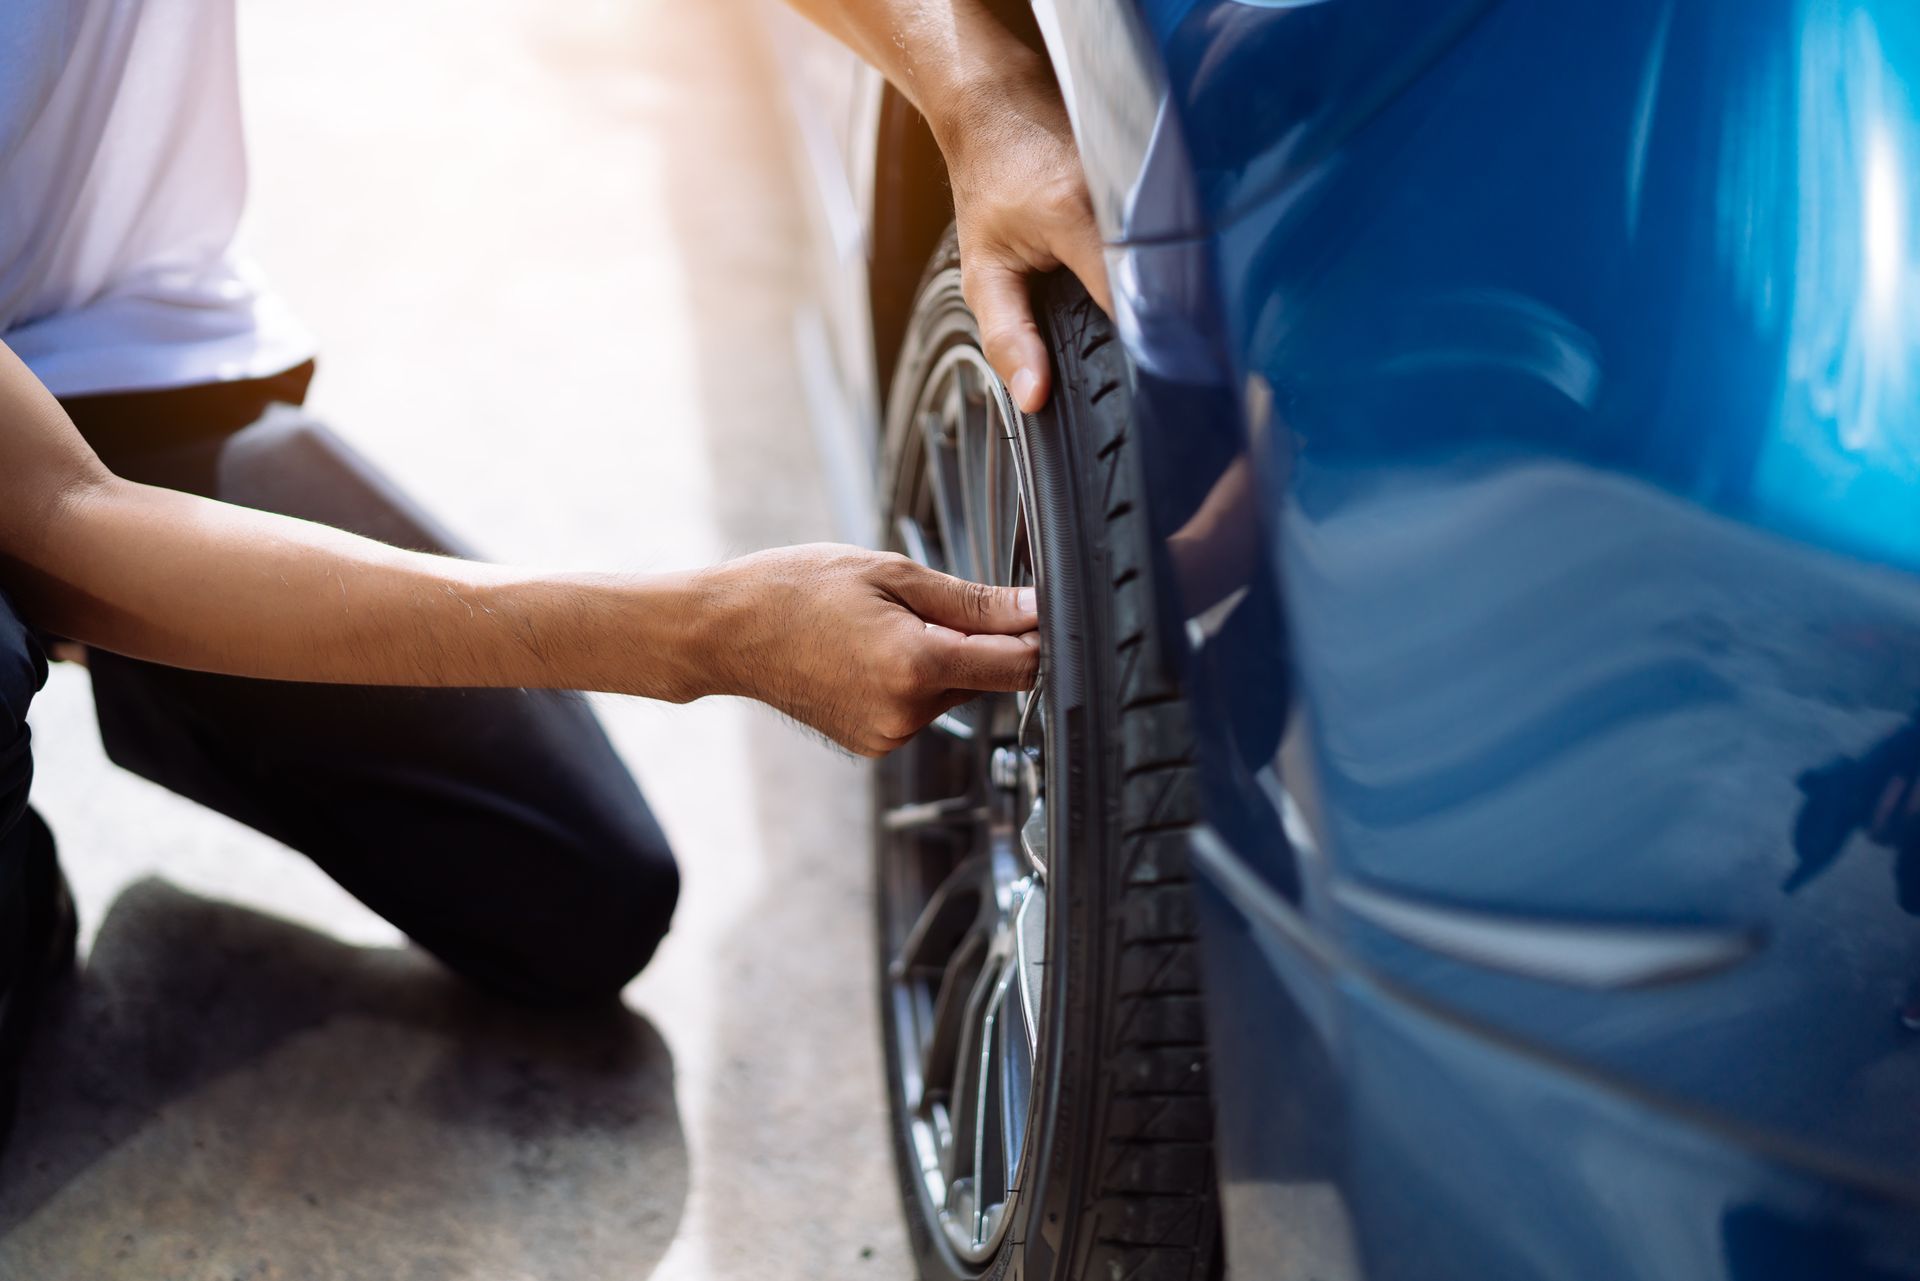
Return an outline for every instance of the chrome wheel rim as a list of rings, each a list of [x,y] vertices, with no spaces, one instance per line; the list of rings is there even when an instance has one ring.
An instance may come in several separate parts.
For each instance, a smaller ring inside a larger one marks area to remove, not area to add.
[[[1027,1161],[1048,937],[1044,674],[1031,694],[984,696],[944,716],[885,762],[879,777],[882,919],[898,1090],[914,1166],[925,1201],[951,1249],[965,1263],[984,1263],[999,1249],[1017,1205]],[[970,337],[960,332],[931,364],[896,449],[889,531],[893,548],[946,573],[1001,585],[1038,585],[1042,575],[1029,534],[1029,488],[1015,428],[1018,412]]]

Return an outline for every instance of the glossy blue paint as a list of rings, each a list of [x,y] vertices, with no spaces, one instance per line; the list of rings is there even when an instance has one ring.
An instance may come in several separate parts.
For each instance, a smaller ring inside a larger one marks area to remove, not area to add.
[[[1598,1080],[1576,1063],[1544,1057],[1395,992],[1343,964],[1322,965],[1270,924],[1248,916],[1217,882],[1203,880],[1199,910],[1207,937],[1215,1063],[1224,1204],[1233,1274],[1321,1281],[1381,1281],[1696,1278],[1874,1281],[1910,1276],[1920,1249],[1920,1219],[1903,1193],[1777,1153],[1753,1135]]]
[[[1893,1016],[1920,988],[1920,453],[1920,7],[1900,0],[1620,0],[1604,6],[1470,0],[1139,0],[1117,76],[1154,92],[1153,128],[1088,156],[1105,203],[1119,322],[1139,372],[1136,404],[1167,591],[1162,626],[1189,632],[1212,854],[1200,860],[1231,1267],[1242,1277],[1920,1277],[1920,1039]],[[1735,959],[1648,985],[1605,982],[1593,943],[1622,937],[1751,940]],[[1407,919],[1504,932],[1505,950],[1450,947],[1448,928],[1410,935]],[[1061,32],[1098,49],[1099,7],[1057,0]],[[1075,104],[1083,134],[1108,118],[1092,95]]]

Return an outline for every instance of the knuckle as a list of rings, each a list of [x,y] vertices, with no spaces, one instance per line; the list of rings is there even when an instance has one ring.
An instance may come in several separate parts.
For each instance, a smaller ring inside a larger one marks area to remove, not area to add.
[[[991,587],[983,583],[969,582],[965,590],[965,605],[970,615],[976,620],[983,620],[989,616],[993,608],[995,593]]]
[[[1077,222],[1090,211],[1090,200],[1084,185],[1071,176],[1060,176],[1045,184],[1037,194],[1038,205],[1045,215],[1057,221]]]
[[[895,552],[885,552],[877,555],[873,571],[881,585],[891,590],[902,590],[909,587],[928,572],[926,567],[903,554]]]

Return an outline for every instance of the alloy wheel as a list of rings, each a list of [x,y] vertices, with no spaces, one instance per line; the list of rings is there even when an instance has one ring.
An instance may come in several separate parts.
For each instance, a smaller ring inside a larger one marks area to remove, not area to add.
[[[924,1203],[957,1258],[978,1265],[992,1258],[1008,1230],[1027,1168],[1047,945],[1046,717],[1043,684],[1030,694],[987,695],[950,712],[884,762],[878,781],[882,937],[896,1054],[891,1058]],[[1039,585],[1043,572],[1030,533],[1030,486],[1017,430],[1018,412],[976,345],[969,323],[953,327],[944,350],[931,360],[895,449],[888,531],[893,549],[946,573],[1003,586]]]

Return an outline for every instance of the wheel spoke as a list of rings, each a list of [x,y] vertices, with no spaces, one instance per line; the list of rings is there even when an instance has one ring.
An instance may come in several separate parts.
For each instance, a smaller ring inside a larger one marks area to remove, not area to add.
[[[993,1058],[997,1045],[996,1033],[999,1014],[1003,1008],[1013,970],[1005,966],[998,977],[981,1019],[978,1060],[978,1076],[973,1133],[974,1245],[983,1244],[986,1238],[985,1219],[987,1206],[985,1152]]]
[[[940,715],[931,722],[932,727],[944,734],[959,740],[970,742],[975,736],[975,730],[972,724],[960,714],[960,709],[954,709]]]
[[[966,507],[948,425],[939,413],[929,412],[920,416],[927,482],[932,496],[944,564],[940,567],[946,572],[963,577],[971,577],[969,533],[961,523]]]
[[[880,815],[881,827],[890,832],[909,831],[929,827],[962,826],[983,821],[988,815],[988,809],[973,796],[957,796],[940,800],[908,803],[890,808]]]
[[[1004,437],[995,429],[989,410],[980,423],[975,468],[978,479],[975,496],[976,506],[974,519],[983,580],[1004,586],[1005,580],[1000,571],[1003,557],[998,507],[1000,495],[999,454],[1005,448]]]
[[[1033,1056],[1030,1037],[1025,1034],[1027,1020],[1020,983],[1015,983],[1009,990],[1008,1005],[1020,1004],[1022,1008],[1017,1013],[1018,1028],[1014,1026],[1015,1016],[1004,1020],[1000,1030],[1002,1070],[998,1095],[999,1172],[1008,1200],[1017,1189],[1015,1176],[1020,1167],[1019,1157],[1025,1141],[1028,1110],[1026,1104],[1032,1089]]]
[[[964,1087],[974,1024],[971,1012],[980,991],[980,982],[991,972],[989,940],[984,932],[976,931],[964,937],[943,975],[923,1045],[923,1087],[928,1094],[947,1091],[964,1112]]]
[[[960,861],[936,887],[905,936],[892,965],[894,977],[904,977],[909,971],[945,966],[949,971],[968,931],[977,929],[982,915],[982,887],[985,874],[985,856],[976,854]]]
[[[964,363],[955,367],[948,401],[968,535],[969,572],[964,576],[980,581],[990,581],[994,560],[991,539],[988,474],[996,435],[990,428],[991,411],[987,402],[988,391],[976,371]]]
[[[952,1075],[949,1086],[954,1108],[954,1129],[957,1140],[963,1136],[971,1147],[960,1154],[974,1162],[965,1173],[971,1176],[974,1189],[979,1193],[980,1158],[984,1132],[984,1111],[993,1064],[993,1031],[997,1012],[1011,975],[1004,953],[994,951],[989,943],[977,972],[972,975],[966,994],[956,1002],[960,1012],[960,1035],[951,1048]]]
[[[1018,981],[1016,991],[1030,1058],[1037,1058],[1040,1004],[1038,999],[1044,979],[1045,955],[1046,888],[1036,882],[1028,887],[1016,912],[1013,926],[1015,951],[1014,966]]]
[[[907,515],[900,515],[895,522],[895,533],[902,552],[911,559],[923,565],[932,566],[925,532],[920,522]]]
[[[1008,439],[1007,463],[1013,507],[1013,522],[1008,541],[1009,557],[1008,583],[1024,582],[1038,584],[1038,568],[1032,543],[1033,535],[1032,509],[1027,476],[1017,451],[1018,436],[1010,432]]]
[[[990,545],[994,550],[993,566],[996,582],[1005,585],[1017,585],[1024,549],[1025,519],[1012,443],[1009,438],[996,434],[992,442],[992,460],[989,472]]]

